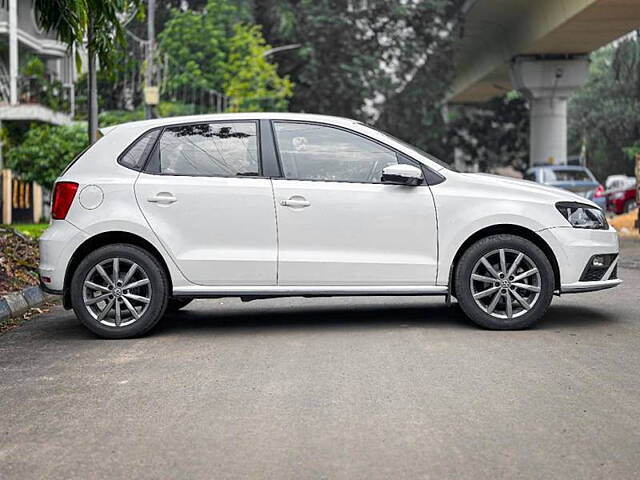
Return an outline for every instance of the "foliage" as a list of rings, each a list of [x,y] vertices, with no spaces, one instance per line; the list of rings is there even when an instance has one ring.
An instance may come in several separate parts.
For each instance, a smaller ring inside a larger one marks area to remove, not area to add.
[[[440,107],[452,74],[452,50],[459,26],[460,0],[417,0],[410,2],[395,0],[346,1],[288,0],[263,0],[254,2],[254,15],[257,23],[262,24],[266,42],[275,45],[300,44],[299,48],[278,53],[279,74],[289,76],[297,88],[289,104],[292,110],[346,116],[369,122],[405,140],[438,154],[443,152],[444,123],[440,114]]]
[[[142,108],[139,108],[133,111],[121,110],[102,111],[99,116],[99,123],[100,127],[105,127],[119,124],[133,121],[144,120],[144,112]]]
[[[496,167],[511,166],[523,172],[527,169],[529,153],[529,113],[526,101],[521,97],[513,93],[498,97],[484,103],[473,105],[463,105],[452,107],[448,136],[450,146],[458,149],[469,160],[478,161],[481,171],[487,171]]]
[[[47,188],[51,188],[55,180],[68,163],[72,161],[88,144],[84,125],[75,124],[70,126],[54,126],[44,125],[32,125],[25,135],[24,140],[21,144],[7,151],[7,167],[11,168],[20,173],[23,179],[36,182]]]
[[[233,25],[246,18],[246,13],[228,0],[209,0],[203,12],[174,8],[162,31],[158,34],[158,45],[162,55],[167,55],[169,60],[169,73],[167,84],[168,90],[178,90],[182,88],[204,88],[223,91],[225,61],[228,55],[228,40],[233,34]]]
[[[31,77],[39,77],[44,78],[46,71],[45,65],[43,61],[38,56],[34,55],[30,55],[23,64],[20,69],[21,71],[21,75]]]
[[[587,164],[601,180],[612,174],[634,174],[634,161],[624,150],[640,142],[640,64],[640,38],[636,34],[614,45],[603,48],[592,54],[589,82],[570,99],[569,108],[569,146],[574,151],[579,151],[584,141],[586,145],[587,155]]]
[[[287,109],[287,100],[292,94],[293,86],[288,77],[278,77],[276,65],[269,63],[266,58],[265,53],[269,48],[262,35],[259,26],[249,26],[238,23],[234,28],[234,34],[229,41],[229,54],[224,74],[225,90],[226,95],[232,97],[230,111],[260,111],[264,110],[283,111]]]
[[[120,22],[119,15],[124,12],[141,5],[141,0],[33,0],[34,8],[38,13],[37,17],[39,25],[47,31],[55,31],[59,40],[70,45],[75,45],[79,47],[86,45],[89,51],[95,53],[99,59],[101,64],[107,68],[113,66],[113,53],[119,49],[114,48],[114,42],[122,46],[124,42],[124,30]],[[87,37],[91,26],[92,32]]]
[[[173,9],[159,37],[160,54],[168,66],[163,90],[174,98],[185,100],[183,96],[198,96],[197,90],[213,90],[235,97],[230,107],[231,111],[284,110],[287,106],[287,99],[292,94],[292,84],[288,79],[278,76],[277,67],[269,62],[265,54],[271,48],[266,43],[258,26],[251,25],[249,10],[243,6],[243,2],[231,2],[227,0],[208,0],[204,9],[200,11]]]

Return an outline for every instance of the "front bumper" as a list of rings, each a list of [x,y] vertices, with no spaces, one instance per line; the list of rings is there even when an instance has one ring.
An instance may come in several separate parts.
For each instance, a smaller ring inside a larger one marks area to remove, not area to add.
[[[591,281],[587,281],[579,282],[568,284],[562,284],[561,287],[560,292],[565,294],[572,293],[580,293],[597,291],[612,288],[617,286],[623,282],[619,279],[610,279],[612,280]]]
[[[568,226],[550,228],[537,232],[551,248],[556,257],[560,275],[560,285],[558,289],[559,293],[575,293],[595,291],[615,287],[622,281],[616,278],[619,248],[618,236],[616,231],[611,227],[607,230],[598,230],[578,229]],[[580,279],[588,263],[596,255],[604,255],[606,254],[616,254],[615,259],[601,277],[596,281],[581,281]]]

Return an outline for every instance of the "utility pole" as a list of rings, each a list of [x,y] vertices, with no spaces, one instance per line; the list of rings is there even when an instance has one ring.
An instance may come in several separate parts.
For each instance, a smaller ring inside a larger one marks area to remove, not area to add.
[[[159,102],[159,92],[157,86],[153,86],[154,80],[154,66],[155,28],[155,0],[148,0],[148,9],[147,16],[148,22],[147,47],[144,96],[145,104],[145,119],[149,119],[154,118],[154,106]]]

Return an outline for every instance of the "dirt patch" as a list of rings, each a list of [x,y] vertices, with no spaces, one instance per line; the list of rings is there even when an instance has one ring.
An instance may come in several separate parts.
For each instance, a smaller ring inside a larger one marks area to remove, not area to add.
[[[37,268],[39,261],[39,250],[37,241],[23,235],[8,227],[0,227],[0,295],[19,291],[25,287],[38,284]]]

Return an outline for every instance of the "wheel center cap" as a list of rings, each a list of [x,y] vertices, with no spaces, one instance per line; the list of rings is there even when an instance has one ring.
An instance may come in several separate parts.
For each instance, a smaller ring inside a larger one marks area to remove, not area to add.
[[[506,288],[510,286],[510,282],[507,280],[503,280],[502,285]]]
[[[116,297],[121,297],[122,295],[122,289],[120,288],[115,288],[113,291],[113,295]]]

